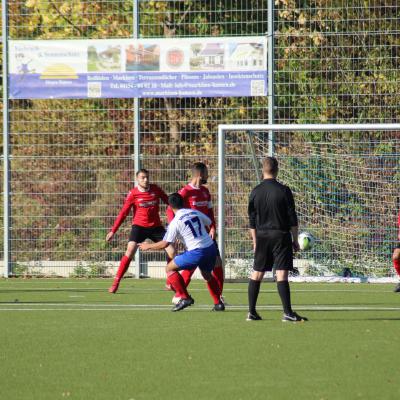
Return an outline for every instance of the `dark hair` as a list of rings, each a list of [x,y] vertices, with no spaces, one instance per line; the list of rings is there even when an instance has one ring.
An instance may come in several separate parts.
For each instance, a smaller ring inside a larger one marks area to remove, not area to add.
[[[143,173],[147,175],[149,175],[149,171],[146,169],[143,168],[139,169],[136,173],[136,177],[141,173]]]
[[[169,194],[168,201],[169,205],[173,208],[175,209],[179,209],[184,208],[184,201],[182,196],[178,193],[174,193],[170,195]]]
[[[206,172],[204,171],[208,168],[207,167],[204,163],[200,162],[196,162],[192,167],[192,173],[195,174],[196,172],[201,173]]]
[[[263,172],[265,173],[274,175],[277,174],[278,170],[278,162],[276,158],[272,157],[266,157],[263,161]]]

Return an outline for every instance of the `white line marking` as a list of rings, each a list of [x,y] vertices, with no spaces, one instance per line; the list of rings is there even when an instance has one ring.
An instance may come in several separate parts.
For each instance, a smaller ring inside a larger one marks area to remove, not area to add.
[[[41,291],[53,292],[62,291],[60,292],[69,291],[75,291],[73,290],[81,291],[83,290],[89,292],[104,291],[102,292],[107,293],[109,287],[86,288],[86,289],[74,287],[68,288],[57,288],[27,287],[23,288],[9,287],[4,288],[0,286],[0,293],[6,293],[10,291],[32,291],[30,292]],[[326,293],[330,292],[335,293],[390,293],[394,290],[366,290],[342,289],[299,289],[291,288],[291,292],[304,293],[317,293],[321,292]],[[121,288],[119,293],[126,294],[130,293],[151,292],[170,292],[171,294],[174,292],[165,290],[162,287],[158,288],[147,288],[125,287],[126,288]],[[247,289],[229,289],[224,289],[224,293],[230,292],[235,293],[247,293]],[[191,285],[191,291],[196,292],[208,292],[208,289],[204,288],[193,288]],[[276,293],[276,289],[266,290],[260,289],[260,293]]]
[[[51,304],[45,303],[31,304],[27,304],[25,308],[22,303],[17,303],[13,304],[2,304],[0,307],[0,311],[113,311],[111,310],[120,311],[169,311],[173,307],[170,305],[142,305],[134,304],[122,305],[82,304]],[[400,311],[400,307],[385,307],[363,306],[326,306],[302,305],[300,306],[295,306],[296,310],[309,311]],[[196,305],[190,308],[190,310],[199,311],[210,311],[213,305],[209,304],[207,305]],[[257,307],[258,310],[281,311],[281,306],[261,306]],[[241,305],[231,306],[233,305],[227,307],[228,312],[231,310],[247,310],[247,305]]]

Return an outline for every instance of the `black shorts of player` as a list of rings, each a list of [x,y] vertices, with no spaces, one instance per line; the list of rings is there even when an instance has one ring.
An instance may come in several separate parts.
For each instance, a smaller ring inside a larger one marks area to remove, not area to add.
[[[162,240],[164,236],[166,231],[165,231],[164,227],[160,226],[156,227],[144,227],[136,225],[133,225],[131,231],[129,238],[129,241],[133,241],[137,243],[143,243],[146,239],[150,239],[154,242],[158,242]]]
[[[396,249],[400,249],[400,242],[398,243],[397,244],[394,248],[394,251]]]
[[[260,272],[271,271],[273,267],[278,270],[293,270],[293,256],[292,237],[290,232],[275,230],[271,230],[256,234],[256,246],[253,270]]]

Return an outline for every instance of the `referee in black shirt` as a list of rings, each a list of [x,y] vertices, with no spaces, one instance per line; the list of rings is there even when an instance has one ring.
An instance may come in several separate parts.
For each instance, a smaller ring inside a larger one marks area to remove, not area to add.
[[[299,251],[298,236],[298,223],[293,196],[290,188],[280,183],[276,179],[278,172],[278,161],[272,157],[266,157],[263,162],[263,174],[264,180],[252,190],[249,200],[248,209],[251,233],[255,255],[254,264],[248,288],[249,310],[247,321],[262,320],[256,310],[256,305],[262,279],[266,271],[272,271],[273,266],[276,272],[277,288],[282,302],[284,313],[281,321],[296,322],[307,321],[307,318],[300,316],[292,310],[288,277],[289,271],[293,270],[293,251]]]

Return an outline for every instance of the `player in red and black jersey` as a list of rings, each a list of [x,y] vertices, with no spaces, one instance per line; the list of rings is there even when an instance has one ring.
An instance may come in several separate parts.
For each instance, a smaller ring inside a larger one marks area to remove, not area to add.
[[[210,193],[207,187],[203,186],[207,183],[208,175],[208,168],[204,163],[198,162],[192,166],[192,177],[190,182],[177,192],[184,198],[184,207],[197,210],[208,216],[212,222],[209,229],[209,235],[215,242],[216,234],[216,226],[211,197]],[[217,281],[222,294],[224,279],[224,272],[222,266],[222,261],[220,255],[218,254],[215,266],[212,274]],[[186,288],[189,284],[192,276],[195,270],[185,270],[181,272]],[[167,218],[169,223],[174,218],[174,214],[171,208],[167,207]]]
[[[398,243],[394,250],[392,255],[393,265],[395,269],[398,276],[400,277],[400,213],[399,211],[398,220]],[[396,292],[400,292],[400,283],[395,287],[394,291]]]
[[[132,227],[125,255],[121,259],[119,268],[113,283],[109,290],[110,293],[115,293],[118,289],[120,281],[127,270],[132,259],[137,251],[138,245],[148,238],[154,242],[158,242],[162,240],[166,231],[160,222],[159,209],[160,200],[168,205],[168,197],[164,191],[156,185],[149,182],[149,172],[145,169],[141,169],[136,174],[137,186],[132,189],[128,194],[122,208],[117,217],[112,228],[106,237],[106,241],[110,241],[132,209],[133,211]],[[174,246],[169,246],[166,250],[168,257],[172,259],[175,254]]]

